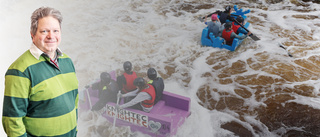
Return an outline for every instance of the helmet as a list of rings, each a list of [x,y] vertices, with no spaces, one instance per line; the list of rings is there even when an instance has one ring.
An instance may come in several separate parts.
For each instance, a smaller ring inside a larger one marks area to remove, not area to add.
[[[101,82],[108,84],[110,83],[111,79],[111,78],[110,74],[106,72],[102,72],[100,75]]]
[[[123,67],[125,71],[126,72],[130,72],[132,68],[132,65],[130,61],[126,61],[123,65]]]
[[[232,23],[231,22],[227,22],[227,24],[226,22],[224,26],[226,30],[227,29],[228,29],[232,27]]]
[[[244,18],[240,16],[235,19],[240,23],[242,23],[244,20]]]
[[[147,72],[148,78],[152,80],[153,80],[157,78],[157,71],[153,68],[149,68]]]
[[[141,77],[139,77],[135,79],[133,83],[134,85],[139,87],[140,88],[146,85],[145,80]]]
[[[218,19],[217,14],[212,14],[211,19],[213,21],[217,20]]]
[[[229,12],[231,10],[231,6],[226,6],[225,9],[225,11]]]

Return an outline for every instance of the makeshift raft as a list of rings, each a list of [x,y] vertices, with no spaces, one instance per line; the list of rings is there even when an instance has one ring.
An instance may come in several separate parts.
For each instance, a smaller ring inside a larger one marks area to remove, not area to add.
[[[191,113],[190,112],[190,98],[179,95],[166,91],[164,91],[161,99],[152,109],[149,113],[142,111],[128,108],[124,109],[117,110],[115,106],[116,104],[112,102],[107,103],[102,114],[102,116],[112,123],[113,123],[114,117],[118,118],[117,119],[115,125],[118,126],[130,126],[131,131],[135,132],[137,131],[153,136],[164,137],[171,136],[175,135],[179,127],[181,126]],[[94,90],[89,88],[81,95],[83,96],[79,106],[81,110],[90,111],[91,107],[99,100],[98,95],[99,90]],[[122,104],[123,100],[119,103]]]

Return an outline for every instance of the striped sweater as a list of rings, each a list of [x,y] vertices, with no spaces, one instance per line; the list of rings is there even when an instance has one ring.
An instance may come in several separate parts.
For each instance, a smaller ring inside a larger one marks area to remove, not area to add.
[[[5,76],[5,87],[2,122],[4,129],[8,136],[46,136],[75,137],[77,133],[77,118],[78,96],[78,81],[76,77],[74,65],[69,57],[65,54],[64,54],[58,58],[59,65],[59,69],[50,64],[50,58],[43,56],[39,56],[39,59],[34,57],[29,50],[28,50],[17,59],[8,69]]]

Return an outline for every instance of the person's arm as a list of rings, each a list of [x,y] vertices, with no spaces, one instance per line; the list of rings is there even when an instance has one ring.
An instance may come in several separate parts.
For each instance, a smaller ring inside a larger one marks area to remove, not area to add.
[[[122,95],[121,97],[128,97],[137,96],[139,89],[137,89],[135,90],[130,92]]]
[[[227,17],[228,20],[232,22],[236,19],[229,14]]]
[[[141,102],[145,100],[150,100],[152,98],[148,93],[144,92],[140,92],[137,96],[130,101],[126,103],[119,106],[121,109],[129,107]]]
[[[244,35],[240,36],[233,32],[231,34],[231,38],[238,38],[240,40],[244,39],[248,36],[246,35]]]
[[[97,83],[94,83],[90,85],[89,85],[88,89],[91,85],[91,87],[93,90],[98,90],[99,88],[99,86],[100,82],[95,82]]]
[[[232,22],[236,19],[233,17],[232,17],[229,13],[226,18],[225,23]]]
[[[220,24],[218,36],[221,37],[222,35],[222,33],[224,29],[224,25],[222,25],[219,19]]]
[[[18,70],[14,69],[9,69],[6,74],[5,77],[5,89],[4,96],[3,109],[3,113],[2,122],[5,133],[6,132],[7,136],[20,136],[25,137],[27,136],[26,129],[26,128],[23,122],[23,117],[25,117],[26,116],[28,104],[29,104],[28,99],[30,87],[31,84],[29,79]]]
[[[244,33],[243,34],[247,35],[248,32],[244,29],[241,27],[240,28],[239,27],[237,31],[240,33]]]
[[[207,22],[207,17],[206,15],[204,22],[207,26],[208,25]]]

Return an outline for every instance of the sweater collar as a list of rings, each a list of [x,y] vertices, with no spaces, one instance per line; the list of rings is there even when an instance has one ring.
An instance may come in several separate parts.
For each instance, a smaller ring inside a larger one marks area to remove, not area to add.
[[[41,55],[45,54],[47,54],[42,51],[36,46],[32,43],[30,49],[29,49],[31,53],[35,58],[39,60]],[[58,47],[56,51],[57,53],[57,57],[62,56],[62,52]]]

